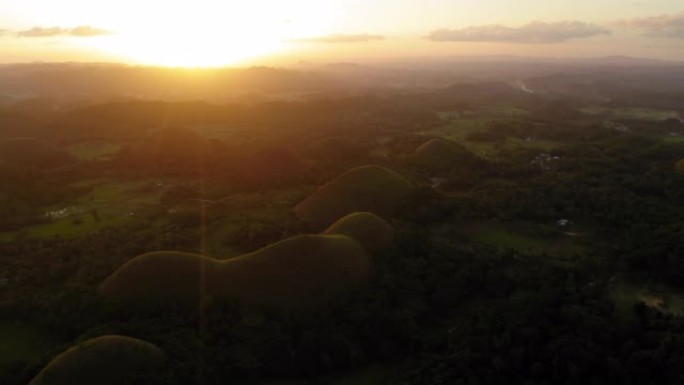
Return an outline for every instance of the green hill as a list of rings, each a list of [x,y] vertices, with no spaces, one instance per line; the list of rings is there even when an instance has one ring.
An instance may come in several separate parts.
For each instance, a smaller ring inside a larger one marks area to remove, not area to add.
[[[272,307],[303,306],[323,302],[338,295],[351,286],[363,281],[370,271],[370,259],[364,248],[354,239],[340,235],[302,235],[281,241],[249,254],[227,260],[216,260],[201,255],[176,252],[154,252],[135,257],[107,278],[100,287],[101,293],[113,302],[134,304],[152,302],[159,303],[181,301],[195,301],[206,296],[218,300],[235,300],[248,305]]]
[[[151,378],[156,375],[155,370],[162,366],[164,359],[164,352],[156,346],[144,341],[129,337],[113,335],[109,335],[92,339],[72,347],[55,357],[28,385],[70,385],[83,384],[116,385],[143,384],[148,383],[145,378]]]
[[[200,283],[202,275],[207,272],[213,274],[218,271],[219,261],[205,257],[199,254],[170,251],[159,251],[140,255],[130,260],[107,278],[100,287],[102,293],[107,297],[117,301],[134,302],[140,299],[152,301],[169,302],[196,302],[200,296]]]
[[[56,167],[61,166],[73,160],[66,152],[42,140],[34,138],[16,138],[0,141],[0,160],[5,162],[23,166],[38,167]]]
[[[323,234],[339,234],[346,235],[357,240],[360,243],[368,250],[379,250],[387,247],[392,243],[394,236],[394,228],[383,219],[373,213],[365,212],[357,212],[348,215],[340,219],[323,232]]]
[[[223,264],[225,281],[230,285],[216,285],[215,291],[229,297],[235,297],[248,303],[261,305],[280,306],[304,305],[323,302],[342,293],[351,286],[364,280],[370,272],[370,258],[361,245],[353,239],[340,235],[303,235],[281,241],[249,254],[228,261]]]
[[[464,147],[459,144],[440,138],[435,138],[426,142],[419,146],[411,157],[411,161],[415,164],[435,169],[441,169],[455,166],[461,167],[475,164],[479,159]]]
[[[323,186],[295,207],[295,212],[300,218],[321,224],[328,224],[348,214],[359,211],[367,211],[379,214],[390,214],[406,201],[415,190],[413,185],[400,174],[378,166],[362,166],[348,171]]]

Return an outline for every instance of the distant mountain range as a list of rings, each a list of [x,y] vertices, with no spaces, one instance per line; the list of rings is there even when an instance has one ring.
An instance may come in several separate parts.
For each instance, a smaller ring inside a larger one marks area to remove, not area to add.
[[[194,69],[177,69],[158,67],[132,66],[110,63],[32,63],[0,65],[0,106],[30,99],[47,98],[63,101],[106,100],[203,100],[227,102],[259,102],[273,100],[304,100],[310,98],[332,97],[369,92],[400,92],[442,88],[459,83],[500,82],[519,86],[522,80],[527,90],[578,96],[593,94],[599,98],[609,98],[611,92],[618,90],[653,92],[684,92],[684,62],[679,62],[621,56],[611,56],[596,58],[546,58],[500,55],[427,58],[413,58],[371,63],[320,63],[300,62],[288,67],[277,68],[265,67]]]

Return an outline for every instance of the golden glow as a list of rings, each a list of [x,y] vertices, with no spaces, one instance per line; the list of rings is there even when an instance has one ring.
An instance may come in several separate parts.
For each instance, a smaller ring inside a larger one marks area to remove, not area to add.
[[[179,34],[167,33],[162,35],[156,34],[135,35],[123,34],[99,38],[86,43],[104,51],[124,57],[129,60],[143,64],[169,66],[200,67],[219,66],[229,64],[233,64],[262,55],[274,53],[281,49],[280,39],[276,36],[252,36],[248,39],[224,38],[209,39],[196,33]]]
[[[299,7],[291,5],[258,2],[235,5],[235,2],[201,1],[166,4],[159,2],[156,9],[144,9],[138,14],[109,14],[107,25],[114,25],[115,34],[85,40],[80,43],[104,52],[122,57],[129,61],[150,65],[202,67],[242,64],[251,59],[279,53],[287,48],[286,40],[296,37],[320,35],[325,32],[325,24],[329,17],[325,9],[308,2],[300,2]],[[294,12],[298,13],[292,17],[287,17]]]
[[[73,60],[78,61],[110,61],[177,66],[209,66],[258,63],[270,65],[276,58],[289,61],[356,61],[381,57],[395,57],[491,55],[572,56],[625,55],[684,60],[684,51],[680,40],[653,36],[631,27],[617,26],[616,22],[662,15],[679,15],[682,1],[664,0],[632,2],[625,6],[625,0],[580,1],[518,0],[326,0],[58,0],[0,0],[0,62]],[[613,34],[591,39],[575,39],[556,44],[478,43],[436,43],[423,38],[432,31],[441,28],[451,29],[495,25],[518,27],[536,21],[554,23],[568,20],[592,23],[612,30]],[[18,38],[17,33],[37,27],[52,28],[72,28],[85,25],[111,30],[115,35],[76,39],[66,35],[41,38]],[[386,40],[364,43],[336,44],[295,43],[287,41],[336,34],[374,34],[387,36]]]

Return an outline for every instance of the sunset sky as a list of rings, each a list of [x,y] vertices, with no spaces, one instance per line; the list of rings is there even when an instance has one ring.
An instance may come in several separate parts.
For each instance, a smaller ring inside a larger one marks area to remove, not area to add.
[[[0,62],[65,61],[104,61],[175,66],[208,66],[285,63],[303,60],[319,62],[336,61],[356,61],[431,56],[507,55],[558,57],[590,57],[618,55],[664,59],[684,60],[684,0],[401,0],[343,0],[239,1],[223,0],[164,1],[152,0],[0,0]]]

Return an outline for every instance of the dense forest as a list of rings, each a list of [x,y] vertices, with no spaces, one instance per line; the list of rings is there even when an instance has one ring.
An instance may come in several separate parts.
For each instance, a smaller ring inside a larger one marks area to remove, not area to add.
[[[131,384],[605,384],[684,383],[684,245],[684,103],[651,90],[625,92],[610,101],[553,92],[529,93],[504,82],[458,82],[448,87],[267,101],[117,101],[63,105],[57,110],[45,108],[45,99],[3,104],[0,112],[0,377],[2,384],[126,383]],[[545,77],[529,83],[540,88],[570,80]],[[289,79],[293,82],[321,80],[310,74]],[[616,92],[603,84],[596,92]]]

